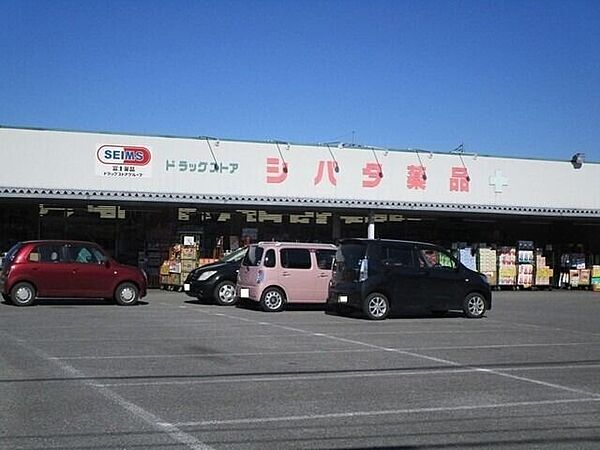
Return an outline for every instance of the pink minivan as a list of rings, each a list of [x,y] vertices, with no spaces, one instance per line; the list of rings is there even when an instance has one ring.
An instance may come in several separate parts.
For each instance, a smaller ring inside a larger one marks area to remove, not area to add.
[[[332,264],[336,251],[336,246],[332,244],[276,242],[260,242],[250,246],[246,255],[242,261],[237,280],[237,296],[241,299],[249,299],[260,303],[263,310],[269,312],[281,311],[287,303],[325,303],[328,295],[328,287],[332,272]]]

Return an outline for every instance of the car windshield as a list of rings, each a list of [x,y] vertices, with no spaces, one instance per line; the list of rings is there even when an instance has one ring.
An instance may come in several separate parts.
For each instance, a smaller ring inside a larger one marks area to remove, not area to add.
[[[367,249],[367,245],[360,242],[348,242],[346,243],[342,243],[338,248],[336,253],[333,267],[334,271],[334,277],[339,280],[354,281],[358,275],[358,271],[360,266],[361,260],[365,258]]]
[[[2,259],[2,266],[9,266],[15,257],[17,253],[22,246],[22,244],[21,243],[17,243],[8,251]]]
[[[247,247],[243,247],[228,253],[229,254],[223,256],[220,261],[223,262],[236,262],[241,260],[245,256],[248,249]]]
[[[247,266],[258,266],[262,258],[264,249],[261,246],[253,245],[248,248],[248,251],[244,257],[243,262],[242,260],[242,265]]]
[[[343,243],[337,250],[335,257],[335,262],[338,267],[350,269],[358,267],[361,260],[365,257],[367,246],[362,243]]]

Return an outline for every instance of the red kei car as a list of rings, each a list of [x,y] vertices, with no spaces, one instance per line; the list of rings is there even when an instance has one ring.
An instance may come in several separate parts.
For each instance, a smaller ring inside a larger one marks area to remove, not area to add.
[[[93,242],[75,241],[40,240],[21,242],[13,246],[6,254],[0,275],[0,291],[5,300],[10,301],[18,306],[28,306],[33,304],[37,298],[97,298],[114,299],[119,305],[134,305],[147,293],[147,277],[143,271],[135,267],[120,264],[114,260],[99,246]]]

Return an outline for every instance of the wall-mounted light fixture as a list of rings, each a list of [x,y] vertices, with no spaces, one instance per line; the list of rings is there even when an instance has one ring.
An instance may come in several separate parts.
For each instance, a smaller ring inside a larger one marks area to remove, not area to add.
[[[282,169],[284,173],[288,173],[288,165],[284,157],[280,147],[280,144],[285,144],[286,146],[286,150],[290,150],[290,144],[286,142],[283,142],[275,140],[273,141],[272,141],[276,146],[279,154],[283,163],[283,169]]]
[[[335,165],[334,169],[336,173],[338,173],[340,169],[339,170],[339,165],[330,147],[329,143],[326,143],[327,148],[335,164]]]
[[[422,162],[418,149],[415,149],[415,152],[418,158],[422,173],[422,177],[423,181],[425,181],[427,180],[426,169]]]
[[[466,178],[467,182],[470,182],[470,177],[468,171],[468,169],[465,164],[463,159],[464,149],[464,145],[462,142],[461,144],[449,152],[451,153],[458,154],[459,157],[462,165],[465,170],[466,174]]]
[[[571,161],[571,163],[574,169],[580,169],[583,165],[585,158],[585,154],[583,153],[576,153],[572,156]]]
[[[205,140],[209,148],[209,150],[213,159],[213,164],[215,172],[219,170],[219,165],[214,152],[211,144],[211,140],[214,141],[215,147],[218,147],[220,144],[220,140],[217,138],[212,137],[208,136],[200,136],[199,138]]]
[[[376,154],[376,150],[381,150],[385,152],[384,154],[387,156],[388,149],[386,149],[370,146],[366,146],[358,144],[352,143],[346,143],[338,142],[338,149],[345,148],[350,148],[369,149],[371,150],[376,161],[379,170],[378,174],[379,178],[383,178],[382,166]],[[337,160],[336,163],[337,165]]]
[[[371,147],[372,152],[375,159],[377,163],[379,169],[379,173],[378,174],[380,178],[383,178],[383,174],[382,167],[379,161],[374,147]]]
[[[337,173],[340,171],[340,167],[338,162],[332,150],[332,146],[334,146],[338,149],[343,149],[346,145],[340,141],[334,141],[330,142],[320,143],[317,145],[322,146],[326,146],[331,157],[335,165],[333,170]]]

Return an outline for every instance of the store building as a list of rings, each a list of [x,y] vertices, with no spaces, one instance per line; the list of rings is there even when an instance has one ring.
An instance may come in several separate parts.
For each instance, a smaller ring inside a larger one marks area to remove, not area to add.
[[[517,241],[533,241],[556,266],[564,252],[584,253],[588,264],[600,264],[600,164],[574,160],[559,161],[492,157],[463,153],[438,153],[416,150],[393,150],[338,144],[309,145],[280,142],[248,142],[204,137],[192,138],[95,133],[1,127],[0,138],[0,251],[6,251],[15,241],[40,238],[61,238],[95,240],[124,262],[144,264],[152,275],[171,244],[191,235],[200,243],[203,256],[211,256],[247,241],[279,239],[335,242],[338,238],[373,235],[377,237],[432,241],[449,247],[461,243],[496,246],[515,245]]]

